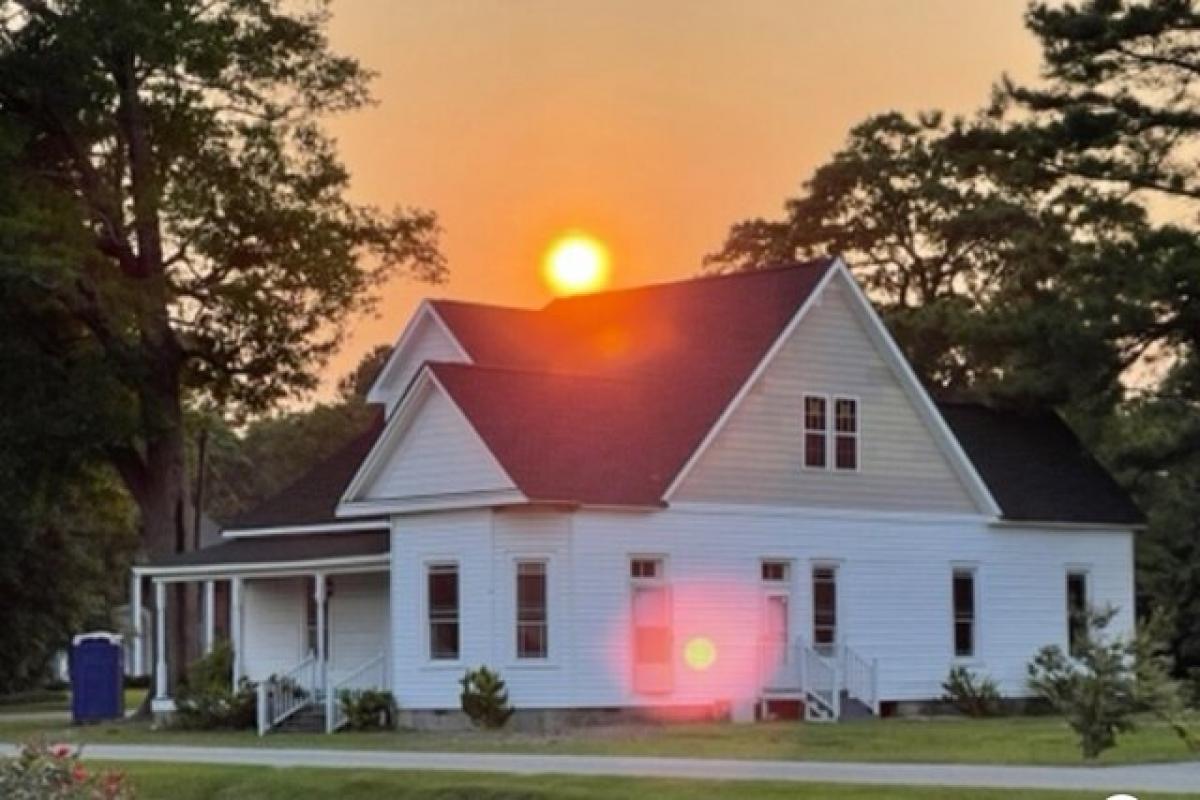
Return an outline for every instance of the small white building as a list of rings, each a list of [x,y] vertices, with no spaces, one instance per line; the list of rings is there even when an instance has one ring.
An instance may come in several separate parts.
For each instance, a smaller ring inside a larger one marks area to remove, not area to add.
[[[811,720],[890,711],[896,703],[937,699],[949,668],[960,664],[994,677],[1007,696],[1025,695],[1025,666],[1038,647],[1071,640],[1074,609],[1113,605],[1118,631],[1133,627],[1133,538],[1142,516],[1057,416],[936,402],[926,393],[843,262],[824,260],[783,268],[559,299],[538,310],[427,300],[410,320],[369,396],[381,408],[377,423],[275,498],[226,527],[223,543],[136,569],[138,589],[149,579],[161,606],[170,581],[228,582],[237,674],[258,682],[282,674],[311,689],[297,699],[264,690],[264,726],[343,688],[385,685],[411,719],[458,708],[459,679],[467,668],[485,665],[501,671],[517,709],[592,712],[615,709],[673,716],[728,715],[738,720],[798,708]],[[166,683],[159,681],[159,707],[170,707]]]

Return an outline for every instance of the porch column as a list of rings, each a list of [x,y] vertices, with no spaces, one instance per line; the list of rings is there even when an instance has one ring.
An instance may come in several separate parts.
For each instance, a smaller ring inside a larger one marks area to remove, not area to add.
[[[316,614],[317,663],[318,665],[320,686],[324,690],[326,686],[327,672],[325,638],[326,618],[326,579],[324,573],[315,573],[314,578],[314,595]]]
[[[230,637],[234,655],[233,664],[233,690],[236,691],[244,672],[242,611],[243,597],[243,578],[235,577],[230,580]]]
[[[136,676],[141,676],[145,674],[144,648],[144,635],[142,616],[142,577],[139,573],[133,572],[131,580],[129,605],[131,617],[132,647],[132,667],[130,674]]]
[[[168,700],[168,686],[166,630],[166,584],[160,580],[154,580],[155,596],[155,611],[156,633],[155,651],[156,657],[156,700]]]
[[[205,581],[204,588],[203,613],[203,651],[206,655],[212,652],[215,639],[215,583],[212,579]]]

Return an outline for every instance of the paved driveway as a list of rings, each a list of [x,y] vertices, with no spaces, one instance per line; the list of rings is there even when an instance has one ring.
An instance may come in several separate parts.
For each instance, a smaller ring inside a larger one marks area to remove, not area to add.
[[[540,773],[734,780],[760,780],[867,784],[1058,789],[1096,791],[1103,797],[1119,792],[1200,793],[1200,762],[1102,767],[1060,767],[855,763],[698,759],[681,758],[444,753],[273,748],[243,748],[160,745],[118,745],[96,744],[83,746],[86,759],[252,765],[279,767],[357,768],[412,770],[442,770],[526,774]],[[14,754],[16,746],[0,744],[0,754]]]

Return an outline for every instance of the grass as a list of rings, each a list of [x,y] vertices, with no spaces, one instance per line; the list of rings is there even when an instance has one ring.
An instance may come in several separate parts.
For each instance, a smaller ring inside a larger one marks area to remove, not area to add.
[[[44,721],[4,721],[0,715],[0,742],[17,742],[40,736],[57,741],[196,745],[342,748],[379,750],[608,755],[628,755],[797,760],[1065,765],[1082,764],[1074,735],[1059,717],[1024,717],[995,719],[871,720],[830,725],[786,723],[614,726],[575,729],[553,734],[505,732],[424,733],[408,732],[275,735],[261,738],[250,732],[193,732],[151,729],[146,722],[130,721],[79,727]],[[1136,732],[1121,737],[1118,746],[1102,755],[1100,764],[1143,763],[1196,759],[1170,730],[1152,720],[1144,718]]]
[[[696,800],[700,798],[738,798],[748,800],[990,800],[1009,800],[1018,796],[1024,800],[1096,800],[1098,793],[1025,790],[836,785],[746,781],[710,781],[546,775],[526,776],[463,773],[354,770],[278,769],[261,767],[166,764],[119,764],[132,780],[142,800],[198,800],[212,798],[252,798],[256,800],[292,800],[297,797],[348,800],[385,797],[406,800],[591,800],[601,798],[653,797],[657,800]],[[1141,800],[1154,800],[1168,795],[1141,794]]]
[[[58,711],[66,712],[70,710],[70,692],[65,690],[40,690],[14,695],[0,697],[0,724],[5,714],[19,714]],[[143,688],[126,688],[124,691],[125,707],[127,711],[136,709],[149,690]]]

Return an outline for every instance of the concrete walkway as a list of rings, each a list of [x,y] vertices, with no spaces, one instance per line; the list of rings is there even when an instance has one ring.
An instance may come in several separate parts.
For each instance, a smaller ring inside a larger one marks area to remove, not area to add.
[[[85,759],[294,767],[464,771],[521,774],[556,773],[560,774],[724,780],[759,780],[864,784],[1055,789],[1097,791],[1103,797],[1120,792],[1192,793],[1200,798],[1200,762],[1104,767],[1061,767],[856,763],[633,757],[401,752],[323,749],[200,747],[196,746],[87,744],[83,749]],[[16,746],[0,744],[0,756],[16,753]]]

